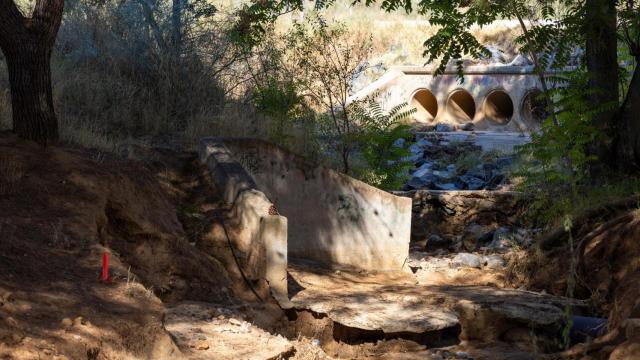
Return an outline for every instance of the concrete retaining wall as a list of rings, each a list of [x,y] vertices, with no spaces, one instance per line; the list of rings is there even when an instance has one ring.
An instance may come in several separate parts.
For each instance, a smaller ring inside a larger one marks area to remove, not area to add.
[[[267,142],[253,139],[203,139],[203,146],[208,148],[212,144],[223,143],[233,156],[251,176],[259,188],[277,207],[278,212],[288,218],[288,256],[314,260],[330,265],[341,265],[370,270],[402,270],[408,254],[411,226],[411,199],[390,194],[347,176],[326,168],[313,166],[294,154]]]
[[[225,232],[232,244],[234,253],[238,260],[243,272],[250,282],[266,280],[274,296],[278,299],[287,299],[287,218],[273,213],[274,206],[264,193],[260,191],[252,178],[239,163],[235,161],[229,152],[222,143],[213,141],[201,142],[199,153],[201,162],[206,165],[214,184],[222,194],[223,199],[229,211],[225,221]]]

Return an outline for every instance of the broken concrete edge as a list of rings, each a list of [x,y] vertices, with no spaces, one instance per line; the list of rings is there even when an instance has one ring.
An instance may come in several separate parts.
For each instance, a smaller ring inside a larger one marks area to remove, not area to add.
[[[225,138],[220,139],[255,182],[260,190],[277,205],[278,211],[289,219],[288,256],[313,260],[330,267],[346,266],[371,271],[397,271],[408,268],[407,264],[411,226],[412,201],[379,189],[331,169],[311,163],[302,157],[278,146],[260,139],[242,138]]]
[[[206,138],[201,141],[199,151],[200,160],[206,167],[214,184],[222,194],[224,200],[229,209],[229,214],[238,222],[241,229],[235,236],[228,234],[229,240],[237,250],[241,251],[243,255],[238,261],[244,274],[250,274],[251,280],[262,279],[267,280],[272,296],[279,301],[287,299],[287,218],[276,214],[270,214],[275,207],[259,189],[252,178],[238,162],[234,161],[229,151],[222,142],[214,138]]]

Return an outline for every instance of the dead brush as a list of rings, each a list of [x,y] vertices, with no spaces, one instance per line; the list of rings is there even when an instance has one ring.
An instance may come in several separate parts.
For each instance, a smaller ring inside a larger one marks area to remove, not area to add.
[[[127,272],[126,284],[125,285],[124,294],[129,297],[134,298],[138,298],[143,297],[147,299],[151,299],[155,295],[153,291],[153,286],[147,288],[142,284],[138,282],[135,275],[131,271],[131,266],[129,266]]]
[[[5,156],[0,156],[0,195],[10,195],[18,192],[20,183],[25,175],[25,170],[23,164],[15,160]]]

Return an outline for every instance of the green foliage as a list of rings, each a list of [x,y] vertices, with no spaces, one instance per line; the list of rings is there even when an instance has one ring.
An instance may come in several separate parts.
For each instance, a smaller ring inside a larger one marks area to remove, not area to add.
[[[294,82],[290,80],[280,80],[272,76],[263,83],[257,86],[255,90],[255,95],[254,102],[258,112],[268,117],[273,122],[269,128],[269,136],[270,140],[278,144],[287,147],[289,143],[294,123],[301,118],[304,113],[303,104],[303,98],[299,94],[299,90]]]
[[[455,163],[456,167],[457,174],[463,174],[469,170],[476,168],[479,165],[483,163],[482,157],[479,152],[471,152],[461,156],[457,158]]]
[[[520,19],[535,20],[527,23],[527,34],[523,33],[515,39],[521,46],[521,52],[529,54],[535,53],[540,61],[539,65],[542,70],[548,67],[561,68],[566,65],[575,46],[582,43],[588,23],[584,21],[585,3],[567,0],[553,1],[541,0],[524,2],[511,0],[451,0],[447,1],[425,0],[417,3],[416,12],[429,18],[429,23],[440,26],[436,34],[424,42],[424,55],[429,63],[438,62],[437,74],[442,74],[449,65],[455,65],[461,78],[464,58],[480,58],[490,53],[471,32],[472,27],[482,27],[501,19]],[[388,12],[400,9],[410,12],[414,11],[412,2],[407,0],[383,0],[379,6]],[[356,0],[355,3],[363,2],[368,6],[375,4],[376,0]]]
[[[352,118],[360,125],[360,133],[358,137],[359,147],[368,167],[359,170],[358,174],[362,180],[374,186],[388,190],[399,189],[408,177],[409,169],[413,167],[412,163],[403,159],[410,155],[408,148],[410,144],[408,140],[412,137],[409,126],[402,123],[417,110],[413,109],[407,109],[408,105],[404,103],[393,107],[388,113],[384,112],[373,96],[364,100],[351,105]],[[402,142],[397,141],[404,138]]]
[[[596,107],[587,98],[597,90],[588,87],[588,75],[583,68],[556,77],[559,86],[550,91],[555,100],[553,109],[548,109],[555,114],[555,118],[551,116],[543,121],[540,132],[532,134],[532,142],[520,147],[519,152],[524,161],[523,167],[515,174],[521,177],[520,189],[532,195],[535,200],[531,205],[531,209],[545,221],[556,219],[570,213],[579,188],[589,182],[589,165],[596,158],[588,152],[589,147],[597,138],[605,136],[591,125],[592,119],[598,113],[610,110],[616,104],[607,104]]]

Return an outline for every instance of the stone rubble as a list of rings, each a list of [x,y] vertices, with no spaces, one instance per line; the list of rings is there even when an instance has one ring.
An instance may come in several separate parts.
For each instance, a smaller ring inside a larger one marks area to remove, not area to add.
[[[448,141],[435,136],[429,139],[420,139],[408,147],[411,154],[403,160],[414,163],[415,167],[405,185],[403,190],[411,190],[430,189],[451,191],[460,190],[497,190],[507,188],[509,184],[508,174],[515,162],[515,156],[511,154],[491,157],[481,153],[481,148],[469,143]],[[459,169],[455,162],[468,155],[474,155],[476,162]],[[456,130],[448,124],[437,124],[434,129],[437,132],[447,132]],[[404,146],[405,142],[403,138],[394,144],[394,146]]]

